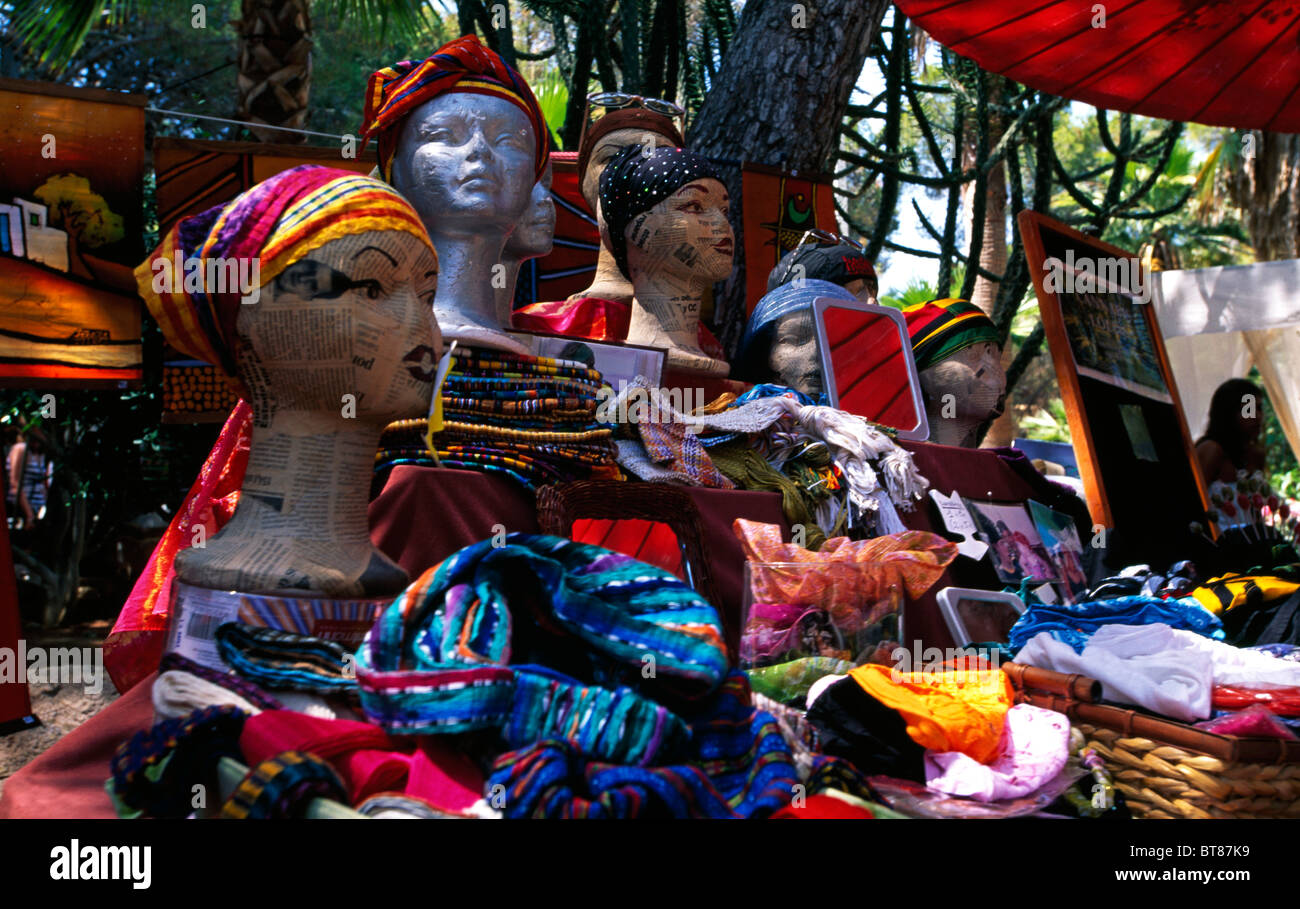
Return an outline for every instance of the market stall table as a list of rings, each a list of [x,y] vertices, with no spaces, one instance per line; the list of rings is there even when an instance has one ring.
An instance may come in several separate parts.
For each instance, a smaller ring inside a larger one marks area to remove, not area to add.
[[[533,494],[509,481],[482,473],[399,465],[369,509],[372,541],[414,576],[461,548],[493,535],[497,524],[509,531],[538,532]],[[104,788],[111,756],[118,745],[136,731],[150,727],[152,675],[7,780],[0,801],[0,817],[110,818],[115,816]],[[978,499],[1014,501],[1070,494],[1036,473],[1022,453],[1005,450],[971,450],[914,442],[905,444],[933,488]],[[730,524],[737,517],[781,525],[788,534],[778,493],[704,489],[691,489],[704,526],[704,537],[727,628],[739,628],[743,593],[743,556]],[[906,636],[930,646],[947,647],[953,643],[935,604],[933,592],[905,607]],[[981,586],[978,581],[993,576],[991,567],[961,557],[932,588],[934,592],[950,585]],[[934,530],[929,501],[902,516],[913,529]],[[994,577],[982,586],[998,586]]]

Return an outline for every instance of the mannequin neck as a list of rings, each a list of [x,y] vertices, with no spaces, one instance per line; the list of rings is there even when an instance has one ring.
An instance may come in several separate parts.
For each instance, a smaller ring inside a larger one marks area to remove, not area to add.
[[[633,283],[634,297],[641,308],[653,312],[664,312],[671,311],[665,307],[681,308],[694,303],[693,316],[685,317],[694,324],[699,322],[699,304],[710,283],[694,275],[682,275],[657,269],[649,272],[636,269],[633,273]]]
[[[633,286],[620,270],[612,252],[602,243],[599,252],[595,275],[592,284],[587,288],[570,296],[570,300],[586,297],[590,297],[614,301],[630,305],[634,296]]]
[[[986,421],[965,417],[953,417],[947,418],[931,414],[928,419],[930,432],[928,441],[939,444],[957,447],[974,448],[979,447],[979,431]]]
[[[513,313],[516,296],[517,282],[520,270],[525,259],[503,251],[501,260],[506,278],[506,283],[504,287],[494,287],[496,311],[507,314],[505,324],[509,327],[511,314]]]
[[[440,324],[474,324],[497,329],[509,328],[514,276],[517,272],[517,261],[513,269],[505,263],[502,257],[507,234],[493,229],[489,226],[477,231],[445,233],[429,231],[439,259],[439,282],[434,306]],[[499,288],[493,288],[494,268],[499,264],[504,265],[512,296],[501,298]]]
[[[345,547],[369,546],[367,495],[354,492],[369,489],[373,473],[374,453],[382,426],[329,412],[280,411],[266,428],[254,424],[243,488],[237,510],[222,532],[224,538],[269,536],[279,543],[292,539],[334,543]],[[300,478],[306,473],[325,478],[334,491],[330,498],[328,521],[314,508],[295,508],[295,501],[307,498]],[[271,502],[278,500],[282,503],[275,515],[266,514],[276,510]],[[291,445],[292,461],[286,466],[285,459]]]

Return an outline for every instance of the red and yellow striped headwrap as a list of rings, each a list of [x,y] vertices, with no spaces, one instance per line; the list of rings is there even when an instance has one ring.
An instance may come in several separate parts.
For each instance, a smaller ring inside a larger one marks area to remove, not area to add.
[[[415,107],[435,97],[451,91],[484,94],[502,98],[519,107],[529,119],[536,139],[535,180],[542,178],[550,154],[550,133],[537,100],[524,78],[475,36],[466,36],[448,43],[424,61],[406,61],[378,70],[369,78],[361,133],[365,139],[376,138],[380,170],[386,179],[391,179],[391,166],[402,122]]]
[[[354,172],[313,165],[302,165],[271,177],[227,203],[178,222],[149,257],[134,272],[140,292],[171,346],[197,359],[219,366],[243,396],[243,388],[236,376],[236,327],[242,297],[237,285],[219,293],[186,286],[184,262],[197,258],[198,266],[189,269],[206,277],[219,258],[226,263],[258,262],[258,287],[265,286],[289,266],[320,246],[340,237],[371,231],[406,231],[434,250],[425,227],[410,204],[386,183]]]

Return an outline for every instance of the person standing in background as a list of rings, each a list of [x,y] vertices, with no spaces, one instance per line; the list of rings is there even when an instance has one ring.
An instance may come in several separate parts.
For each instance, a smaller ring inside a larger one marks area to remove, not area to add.
[[[14,510],[14,516],[21,519],[21,527],[29,530],[43,515],[48,495],[52,464],[49,459],[43,435],[39,429],[32,428],[25,432],[20,432],[14,445],[10,448],[7,460],[7,501]]]
[[[1201,472],[1207,484],[1220,480],[1229,483],[1236,482],[1238,470],[1253,472],[1265,466],[1265,453],[1259,441],[1262,429],[1261,409],[1263,404],[1263,390],[1247,379],[1235,378],[1224,381],[1212,395],[1208,425],[1204,434],[1196,443],[1196,455]]]

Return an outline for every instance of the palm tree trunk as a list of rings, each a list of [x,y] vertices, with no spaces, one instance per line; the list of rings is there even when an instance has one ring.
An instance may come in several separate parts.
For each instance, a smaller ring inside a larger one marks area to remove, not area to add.
[[[310,0],[241,0],[241,19],[233,23],[239,40],[238,67],[238,90],[239,116],[250,123],[249,129],[261,142],[300,143],[305,137],[296,133],[258,127],[263,125],[303,129],[306,124],[312,68],[312,40],[310,16]]]
[[[1243,137],[1252,143],[1253,154],[1245,155],[1241,166],[1231,170],[1227,180],[1230,200],[1240,208],[1259,262],[1300,257],[1300,135],[1259,132],[1252,132]]]

